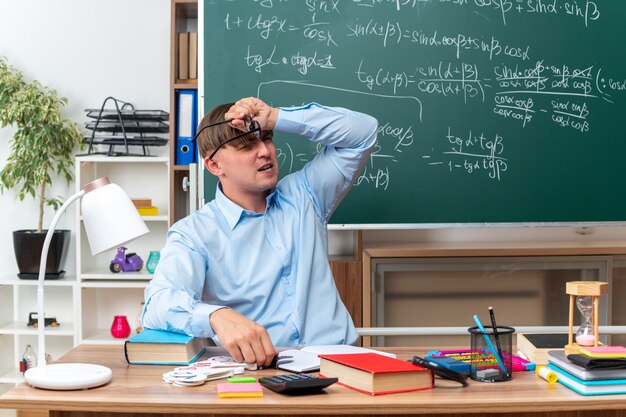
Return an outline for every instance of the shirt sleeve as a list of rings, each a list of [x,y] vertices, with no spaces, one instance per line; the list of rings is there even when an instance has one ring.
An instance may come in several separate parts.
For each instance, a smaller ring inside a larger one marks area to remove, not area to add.
[[[313,160],[307,163],[303,169],[305,184],[322,222],[327,222],[363,168],[376,143],[378,124],[376,119],[368,115],[342,108],[325,106],[315,103],[309,103],[306,107],[280,108],[275,130],[301,135],[312,142],[325,145]]]
[[[173,229],[168,232],[167,242],[163,250],[152,280],[144,292],[145,304],[142,316],[142,325],[146,328],[165,330],[175,332],[182,332],[195,337],[215,337],[215,333],[210,325],[209,317],[214,311],[227,307],[219,305],[208,304],[201,301],[207,265],[207,261],[182,234]]]

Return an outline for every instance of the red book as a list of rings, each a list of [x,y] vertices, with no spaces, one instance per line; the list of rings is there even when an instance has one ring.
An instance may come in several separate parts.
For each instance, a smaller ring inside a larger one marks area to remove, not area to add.
[[[320,355],[320,374],[325,377],[339,377],[338,383],[352,389],[372,395],[376,395],[429,389],[433,387],[434,381],[432,372],[425,368],[397,359],[373,353],[363,353],[359,354],[348,354]]]

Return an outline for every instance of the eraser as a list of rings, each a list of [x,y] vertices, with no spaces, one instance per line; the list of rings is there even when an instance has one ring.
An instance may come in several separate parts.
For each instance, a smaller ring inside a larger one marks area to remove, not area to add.
[[[498,369],[490,368],[489,369],[485,369],[479,370],[476,372],[476,377],[482,379],[491,379],[499,376],[500,375],[500,371]]]

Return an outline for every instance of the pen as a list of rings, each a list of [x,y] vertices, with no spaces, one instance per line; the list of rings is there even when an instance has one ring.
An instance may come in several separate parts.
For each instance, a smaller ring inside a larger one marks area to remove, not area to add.
[[[495,318],[495,314],[492,306],[489,306],[488,308],[492,325],[494,335],[497,349],[498,353],[502,359],[502,357],[503,357],[500,343],[500,339],[498,333],[497,326]]]
[[[508,372],[500,356],[493,345],[490,338],[486,333],[485,329],[477,315],[474,315],[473,318],[478,328],[482,332],[486,342],[487,343],[500,367],[505,374],[508,375]]]

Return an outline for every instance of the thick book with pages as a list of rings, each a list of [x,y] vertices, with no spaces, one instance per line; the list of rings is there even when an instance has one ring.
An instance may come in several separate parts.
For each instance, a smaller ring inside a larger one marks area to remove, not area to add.
[[[570,361],[564,353],[563,351],[550,351],[548,355],[548,362],[582,380],[599,380],[622,379],[626,379],[626,369],[587,369],[577,364]]]
[[[566,386],[579,394],[588,396],[593,395],[622,394],[626,394],[626,380],[622,379],[588,380],[582,380],[567,372],[551,363],[547,365],[558,377],[558,382]]]
[[[567,333],[543,333],[527,334],[519,333],[517,336],[517,349],[523,353],[530,361],[536,364],[548,364],[548,352],[552,350],[564,350],[564,346],[568,343],[568,337]]]
[[[434,378],[432,372],[426,368],[407,362],[374,353],[320,355],[320,375],[327,377],[335,377],[339,379],[338,383],[361,392],[374,395],[423,390],[433,388]]]
[[[397,355],[386,352],[350,345],[313,345],[303,347],[300,349],[290,348],[285,350],[281,350],[278,356],[276,368],[292,372],[311,372],[320,370],[320,355],[329,354],[339,354],[352,353],[356,354],[365,353],[374,353],[394,358]]]
[[[127,362],[131,364],[187,365],[197,360],[205,352],[205,346],[209,343],[208,339],[196,338],[183,334],[157,330],[147,329],[125,341],[124,352]]]

